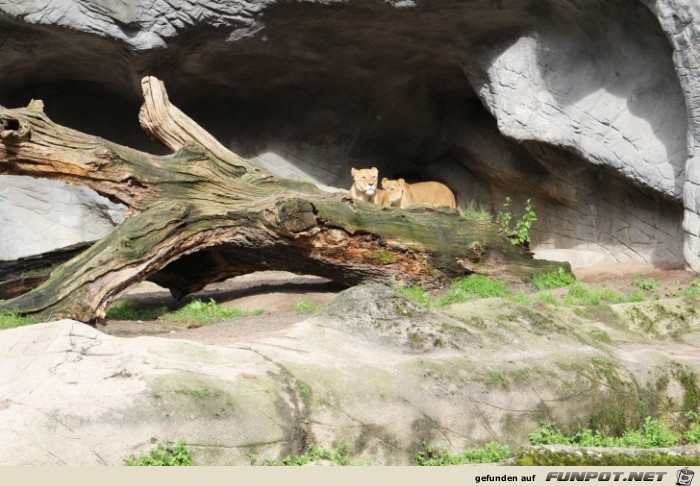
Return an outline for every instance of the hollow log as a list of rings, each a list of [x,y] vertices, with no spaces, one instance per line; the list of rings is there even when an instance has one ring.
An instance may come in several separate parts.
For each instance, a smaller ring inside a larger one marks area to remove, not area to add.
[[[464,221],[455,210],[420,207],[407,210],[387,208],[353,200],[346,194],[324,192],[312,184],[280,178],[228,150],[169,101],[163,83],[151,76],[141,81],[145,101],[138,116],[142,127],[171,150],[171,155],[159,156],[145,153],[57,125],[44,114],[42,101],[33,101],[24,109],[0,109],[0,173],[30,175],[84,185],[128,207],[125,222],[83,252],[52,270],[50,277],[33,290],[0,303],[0,309],[54,318],[68,317],[88,322],[104,314],[105,306],[133,285],[147,278],[169,289],[178,298],[203,288],[207,284],[258,270],[273,269],[318,275],[346,285],[367,281],[417,283],[430,287],[441,287],[452,278],[476,272],[521,280],[536,271],[553,267],[553,262],[533,260],[523,248],[513,246],[494,223]]]

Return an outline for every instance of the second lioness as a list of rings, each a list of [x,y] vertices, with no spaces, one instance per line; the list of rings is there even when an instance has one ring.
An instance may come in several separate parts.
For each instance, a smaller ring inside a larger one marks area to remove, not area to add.
[[[419,204],[429,204],[435,206],[444,206],[452,208],[456,208],[456,199],[454,193],[445,185],[436,181],[421,182],[413,184],[406,183],[404,179],[392,180],[383,178],[381,183],[385,193],[386,205],[394,207],[406,208],[406,207]]]

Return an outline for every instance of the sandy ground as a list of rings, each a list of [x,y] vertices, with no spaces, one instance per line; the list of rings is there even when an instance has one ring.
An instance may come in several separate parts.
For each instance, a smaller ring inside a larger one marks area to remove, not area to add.
[[[175,309],[194,299],[208,300],[212,299],[227,307],[235,307],[247,313],[259,312],[263,313],[198,327],[191,327],[158,319],[153,321],[127,321],[105,320],[98,323],[96,328],[105,333],[122,336],[153,335],[192,340],[208,344],[221,344],[259,339],[286,330],[296,323],[308,318],[309,314],[295,312],[294,307],[303,298],[307,299],[320,309],[343,289],[326,279],[312,276],[300,276],[284,272],[273,272],[267,271],[234,278],[221,283],[213,284],[181,301],[176,301],[168,291],[154,284],[145,282],[130,291],[121,298],[136,298],[149,305],[164,306]],[[697,275],[681,268],[641,263],[606,263],[574,270],[576,278],[585,283],[608,286],[619,292],[630,293],[640,289],[633,282],[651,277],[659,282],[657,293],[662,297],[670,296],[680,288],[685,288]]]

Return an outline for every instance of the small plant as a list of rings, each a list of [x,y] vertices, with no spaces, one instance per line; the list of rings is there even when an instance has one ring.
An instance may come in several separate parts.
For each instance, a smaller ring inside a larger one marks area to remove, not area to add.
[[[139,458],[132,457],[124,459],[125,466],[192,466],[192,461],[189,452],[186,448],[184,441],[181,440],[173,445],[159,444],[147,454],[142,453]]]
[[[547,423],[543,424],[539,430],[528,434],[528,439],[532,445],[554,445],[558,444],[563,445],[571,445],[571,440],[562,433],[551,421]]]
[[[262,315],[265,311],[262,309],[254,309],[251,313],[252,316],[257,316]]]
[[[700,277],[696,277],[686,289],[684,292],[684,295],[690,297],[700,297]]]
[[[453,281],[447,293],[438,300],[438,305],[446,305],[471,300],[476,298],[501,297],[508,295],[510,291],[507,283],[477,274],[466,277],[459,278]]]
[[[514,245],[519,245],[528,246],[530,239],[530,235],[532,224],[538,219],[532,201],[528,198],[524,205],[524,212],[520,219],[516,220],[512,228],[511,226],[514,220],[511,208],[512,201],[510,197],[506,197],[502,206],[502,210],[498,213],[496,222],[500,227],[502,232],[506,234]]]
[[[428,293],[421,287],[417,285],[410,285],[412,286],[405,287],[398,289],[398,293],[417,303],[426,307],[431,307],[432,305],[430,297]]]
[[[243,316],[244,314],[241,310],[234,308],[226,308],[218,304],[212,299],[206,302],[196,299],[174,312],[163,315],[163,319],[170,321],[179,322],[189,324],[200,324],[207,325],[216,320],[229,319]]]
[[[650,292],[655,291],[658,287],[660,282],[653,278],[646,278],[644,279],[636,279],[633,281],[633,285],[641,290],[645,292]]]
[[[164,306],[154,307],[149,307],[137,299],[124,299],[116,302],[109,307],[106,311],[106,318],[116,320],[132,320],[136,321],[143,320],[153,320],[165,314],[167,310]]]
[[[558,267],[557,269],[544,273],[537,273],[532,279],[532,284],[536,290],[545,290],[569,286],[575,282],[575,278],[572,274],[568,272],[562,267]]]
[[[500,462],[510,456],[510,450],[507,446],[501,445],[495,442],[491,442],[482,447],[471,448],[465,449],[462,453],[452,454],[448,450],[437,451],[430,445],[424,445],[424,449],[416,453],[415,458],[416,465],[421,466],[443,466],[469,464],[474,464],[493,463]]]
[[[302,466],[314,461],[324,460],[329,462],[334,465],[344,466],[359,465],[367,465],[363,462],[359,461],[355,461],[348,455],[347,446],[345,442],[341,440],[335,443],[333,449],[325,449],[315,445],[311,445],[306,453],[298,456],[287,456],[280,460],[267,460],[263,463],[268,466]]]
[[[317,306],[307,298],[303,297],[305,298],[300,299],[294,307],[295,312],[304,314],[309,313],[313,313],[318,310]]]
[[[528,198],[525,204],[525,210],[521,219],[517,220],[515,226],[515,237],[511,236],[511,240],[516,244],[521,245],[527,245],[530,240],[530,233],[532,225],[537,219],[531,199]]]
[[[8,329],[37,323],[40,321],[38,319],[30,316],[24,316],[16,312],[6,311],[0,311],[0,330]]]

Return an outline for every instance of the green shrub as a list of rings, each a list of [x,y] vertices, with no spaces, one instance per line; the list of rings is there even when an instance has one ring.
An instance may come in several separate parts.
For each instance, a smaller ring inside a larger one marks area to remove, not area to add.
[[[438,300],[438,305],[446,305],[455,303],[468,301],[477,298],[500,297],[507,296],[510,292],[508,283],[480,275],[474,274],[467,277],[459,278],[453,281],[447,293]]]
[[[212,299],[206,302],[196,299],[176,311],[163,315],[163,319],[170,321],[191,324],[196,324],[198,323],[206,325],[210,324],[216,320],[229,319],[243,316],[244,314],[241,310],[234,308],[226,308],[218,304]]]
[[[125,466],[192,466],[192,461],[189,452],[186,448],[184,441],[180,440],[174,445],[159,444],[147,454],[142,453],[139,458],[132,457],[124,459]]]
[[[482,447],[469,448],[458,454],[451,454],[448,450],[437,451],[430,445],[424,446],[424,449],[416,453],[415,458],[416,465],[423,466],[441,466],[470,464],[493,463],[500,462],[509,457],[511,453],[508,447],[495,442],[491,442]]]
[[[572,274],[568,272],[562,267],[558,267],[557,269],[544,273],[537,273],[532,279],[532,284],[536,290],[546,290],[569,286],[575,282],[575,278]]]

